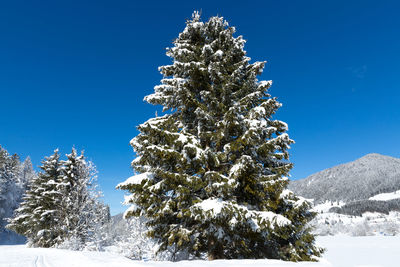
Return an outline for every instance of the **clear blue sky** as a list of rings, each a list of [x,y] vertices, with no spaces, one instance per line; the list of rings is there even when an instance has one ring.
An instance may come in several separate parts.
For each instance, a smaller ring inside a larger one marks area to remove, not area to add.
[[[193,4],[188,1],[15,1],[3,1],[0,5],[0,142],[9,152],[20,154],[23,158],[30,155],[35,166],[57,147],[64,153],[69,153],[72,146],[86,151],[86,155],[98,166],[99,182],[114,215],[126,208],[120,206],[124,193],[113,188],[132,174],[130,163],[135,156],[128,142],[138,134],[136,126],[154,115],[156,108],[143,102],[143,97],[151,93],[161,78],[156,67],[170,63],[164,51],[183,29],[185,20],[195,10],[202,10],[203,20],[215,15],[223,15],[247,41],[246,49],[253,60],[268,60],[262,79],[274,80],[271,91],[284,105],[275,117],[288,123],[290,136],[296,141],[291,150],[291,159],[295,166],[291,173],[293,179],[299,179],[326,168],[355,159],[371,152],[400,157],[400,29],[399,2],[393,1],[239,1],[203,1]]]

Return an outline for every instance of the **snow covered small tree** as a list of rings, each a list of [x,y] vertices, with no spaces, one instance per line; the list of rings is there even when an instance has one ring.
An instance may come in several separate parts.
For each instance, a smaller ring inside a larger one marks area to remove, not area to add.
[[[10,155],[6,150],[0,147],[0,225],[2,225],[2,222],[7,215],[10,208],[11,203],[10,202],[10,198],[13,198],[13,189],[16,183],[16,175],[17,169],[14,165]]]
[[[156,258],[153,252],[153,249],[155,246],[154,240],[150,239],[146,236],[147,227],[146,226],[146,221],[144,217],[132,217],[128,219],[124,219],[121,215],[116,215],[118,216],[113,217],[113,221],[112,226],[109,237],[112,241],[110,243],[117,247],[119,251],[119,253],[131,259],[136,260],[151,259],[159,261],[160,257]]]
[[[21,190],[21,196],[24,194],[27,189],[29,183],[33,180],[36,175],[35,171],[34,171],[30,157],[28,156],[20,166],[19,171],[18,183],[19,183]]]
[[[97,190],[97,186],[96,179],[97,179],[95,166],[90,162],[86,161],[83,152],[79,156],[74,148],[71,153],[67,155],[67,160],[62,161],[61,176],[61,185],[62,203],[61,216],[63,220],[62,224],[64,228],[64,240],[70,243],[72,249],[82,249],[89,242],[93,242],[96,235],[104,223],[109,219],[108,208],[103,204],[99,200],[101,192]]]
[[[54,154],[42,161],[41,172],[37,177],[33,178],[29,184],[28,189],[24,197],[22,202],[7,227],[16,232],[27,237],[30,245],[37,247],[49,247],[53,246],[62,240],[61,238],[62,232],[60,225],[61,217],[61,196],[59,189],[61,180],[60,165],[58,150],[54,150]]]
[[[19,161],[16,155],[12,156],[4,149],[0,146],[0,199],[1,203],[0,207],[2,208],[4,215],[5,211],[5,207],[9,207],[14,205],[16,201],[15,198],[16,184],[17,186],[18,181]]]
[[[131,164],[137,174],[116,187],[132,193],[125,203],[133,204],[125,213],[125,217],[144,216],[148,219],[149,235],[160,243],[160,251],[172,250],[175,259],[206,256],[210,259],[235,258],[270,258],[296,261],[305,260],[315,260],[323,251],[314,245],[314,238],[306,224],[315,216],[309,209],[309,204],[286,189],[288,182],[287,176],[292,166],[288,161],[288,149],[292,141],[286,132],[288,128],[284,122],[271,118],[281,104],[267,93],[272,81],[258,81],[257,76],[262,73],[265,62],[251,63],[244,50],[245,41],[242,36],[234,37],[235,30],[221,17],[212,17],[208,22],[201,22],[199,13],[195,12],[184,30],[174,42],[174,46],[167,50],[167,55],[172,58],[173,64],[158,68],[164,77],[154,93],[144,98],[148,103],[162,105],[164,111],[171,110],[166,115],[150,119],[138,127],[140,134],[130,142],[138,156]]]
[[[24,184],[19,180],[20,163],[18,155],[10,155],[5,149],[0,146],[0,233],[4,231],[4,227],[6,224],[6,220],[13,215],[14,210],[17,208],[22,196]]]

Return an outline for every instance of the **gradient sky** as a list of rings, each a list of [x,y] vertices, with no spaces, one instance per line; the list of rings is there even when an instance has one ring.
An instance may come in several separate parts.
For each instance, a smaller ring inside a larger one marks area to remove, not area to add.
[[[283,106],[275,117],[288,123],[290,136],[296,141],[291,150],[291,161],[296,165],[291,173],[293,179],[298,179],[332,166],[354,160],[368,153],[374,152],[400,158],[400,21],[398,1],[242,1],[202,1],[194,5],[188,1],[16,1],[0,2],[0,143],[11,153],[18,153],[24,158],[30,154],[35,167],[57,147],[64,154],[70,152],[72,145],[86,154],[98,167],[100,184],[113,215],[124,210],[120,204],[124,193],[113,188],[132,174],[130,163],[135,156],[128,142],[138,134],[136,126],[154,116],[157,108],[143,102],[143,97],[151,93],[162,77],[157,70],[158,66],[171,63],[164,51],[185,27],[184,23],[194,10],[202,10],[203,20],[215,15],[223,15],[247,41],[246,49],[252,60],[268,60],[266,68],[261,78],[275,81],[270,92],[282,102]]]

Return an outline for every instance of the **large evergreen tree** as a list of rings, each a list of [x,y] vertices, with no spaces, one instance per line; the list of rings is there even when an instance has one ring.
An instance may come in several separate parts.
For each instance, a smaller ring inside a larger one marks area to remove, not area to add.
[[[288,128],[286,123],[272,118],[281,104],[267,93],[272,81],[260,81],[256,78],[262,73],[265,62],[251,63],[244,50],[245,41],[242,36],[234,37],[235,30],[221,17],[214,17],[203,23],[196,11],[184,30],[174,42],[174,46],[167,50],[167,55],[173,60],[172,64],[158,68],[163,76],[161,84],[155,87],[155,92],[144,98],[148,103],[162,105],[164,111],[170,111],[164,116],[152,118],[138,127],[140,134],[130,141],[138,157],[131,164],[137,174],[117,186],[132,193],[125,203],[133,204],[125,213],[125,217],[144,216],[148,218],[149,236],[154,238],[160,243],[160,251],[167,250],[175,251],[175,259],[184,254],[196,257],[207,255],[209,259],[234,258],[271,258],[297,261],[304,260],[315,260],[323,251],[314,245],[314,238],[306,224],[315,216],[309,209],[309,204],[286,189],[288,182],[287,176],[292,166],[288,161],[288,149],[292,141],[286,132]]]

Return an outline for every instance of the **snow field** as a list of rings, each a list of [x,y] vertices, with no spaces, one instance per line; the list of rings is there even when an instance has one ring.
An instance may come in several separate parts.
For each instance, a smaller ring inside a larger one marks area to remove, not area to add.
[[[317,241],[319,245],[327,249],[321,262],[301,262],[297,263],[274,260],[226,260],[204,261],[191,261],[169,262],[161,261],[157,262],[151,261],[136,261],[130,260],[122,256],[107,252],[73,251],[59,249],[29,248],[23,245],[0,246],[0,267],[61,267],[65,266],[72,267],[141,267],[222,267],[226,266],[233,267],[245,267],[249,266],[254,267],[272,266],[295,267],[380,267],[398,267],[400,264],[400,236],[380,236],[354,237],[340,235],[334,236],[318,237]]]
[[[89,267],[122,266],[141,266],[122,256],[104,252],[74,251],[60,249],[46,248],[28,248],[24,245],[13,245],[9,246],[0,246],[0,267],[61,267],[65,266],[72,267]]]
[[[0,267],[61,267],[65,266],[72,267],[158,267],[220,267],[227,266],[231,267],[248,266],[256,267],[269,266],[276,266],[293,267],[331,266],[328,262],[313,263],[307,262],[297,263],[285,262],[277,260],[238,260],[192,261],[169,262],[163,261],[153,262],[155,261],[136,261],[130,260],[122,256],[106,252],[72,251],[59,249],[37,248],[28,248],[23,245],[14,245],[10,246],[0,246]]]
[[[327,249],[324,255],[324,259],[326,259],[335,267],[400,267],[400,236],[377,236],[355,237],[340,235],[335,236],[318,237],[317,241],[319,245]]]

